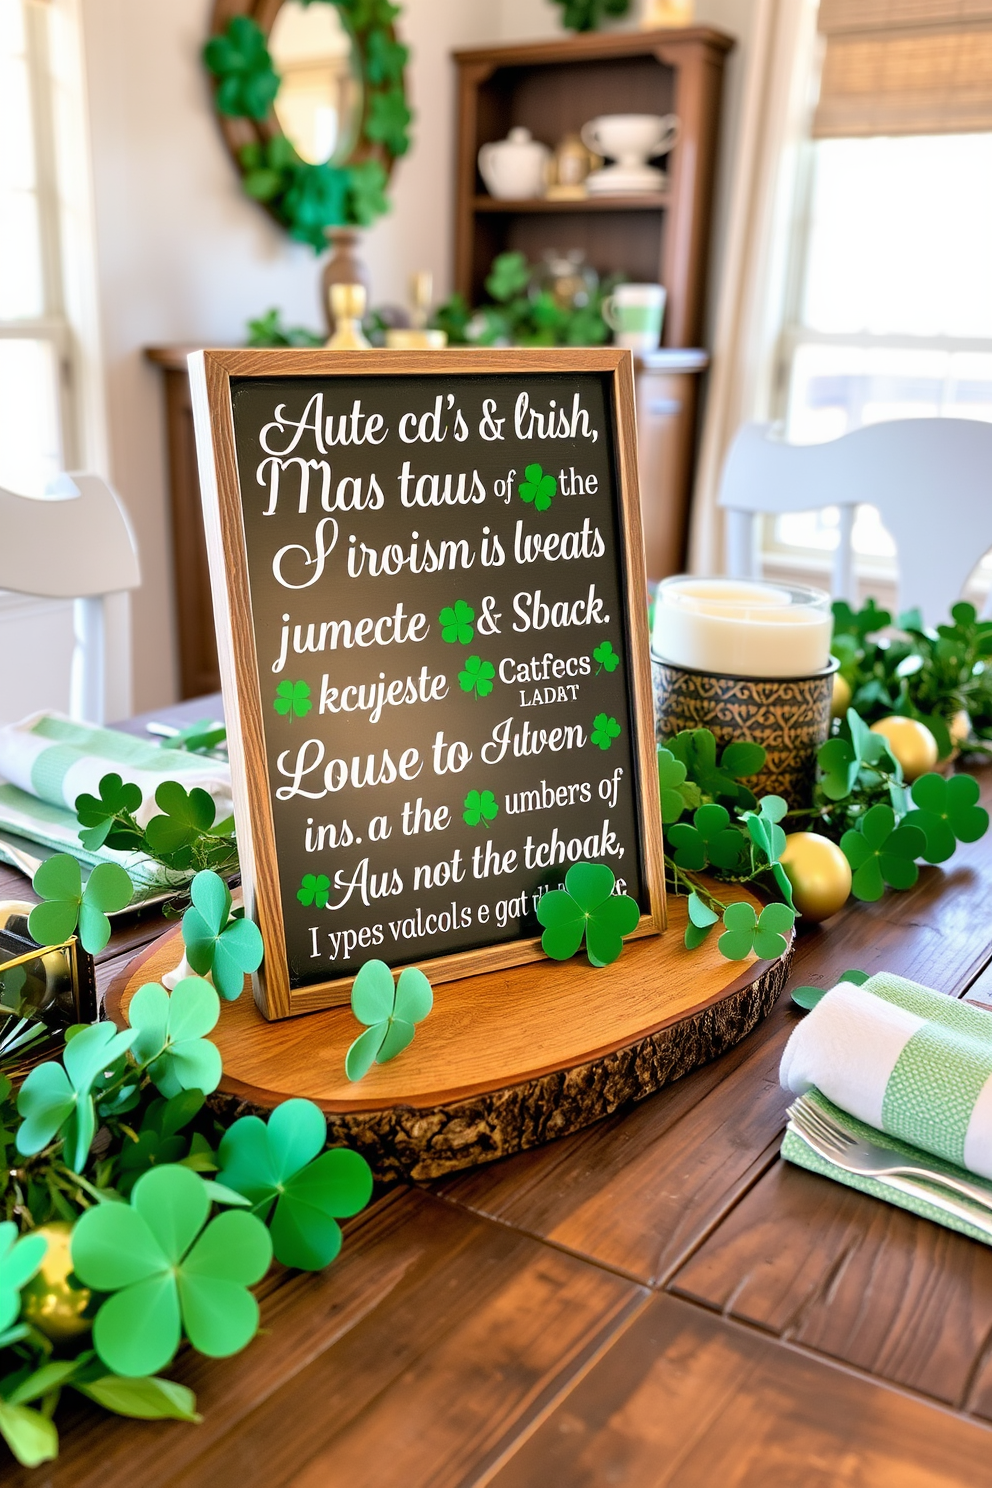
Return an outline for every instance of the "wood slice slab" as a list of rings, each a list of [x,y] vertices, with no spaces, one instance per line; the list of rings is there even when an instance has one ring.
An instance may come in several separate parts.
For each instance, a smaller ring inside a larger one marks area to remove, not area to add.
[[[670,921],[666,934],[629,942],[615,964],[598,970],[579,958],[566,963],[544,961],[437,986],[434,1008],[406,1052],[352,1084],[344,1076],[344,1054],[361,1029],[348,1007],[331,1009],[274,1024],[261,1017],[248,991],[235,1003],[225,1003],[213,1038],[222,1053],[225,1076],[210,1103],[229,1119],[246,1111],[265,1112],[289,1097],[308,1097],[326,1113],[330,1140],[362,1151],[378,1178],[432,1178],[528,1148],[579,1129],[629,1102],[643,1098],[735,1045],[769,1012],[786,981],[793,944],[778,961],[728,962],[718,953],[715,934],[696,952],[684,948],[685,899],[669,899]],[[157,980],[179,962],[183,947],[178,924],[131,962],[110,987],[107,1015],[123,1024],[130,998],[140,985]]]

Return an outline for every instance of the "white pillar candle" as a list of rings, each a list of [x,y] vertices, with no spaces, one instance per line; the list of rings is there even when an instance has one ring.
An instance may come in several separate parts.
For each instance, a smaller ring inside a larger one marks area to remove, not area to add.
[[[829,665],[832,618],[829,594],[813,588],[734,579],[677,576],[659,584],[655,607],[652,646],[655,656],[678,666],[725,676],[787,678],[810,676]]]

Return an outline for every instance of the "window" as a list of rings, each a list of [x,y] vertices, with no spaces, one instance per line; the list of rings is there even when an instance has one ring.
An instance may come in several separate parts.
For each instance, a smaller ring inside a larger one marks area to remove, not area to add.
[[[796,240],[793,299],[780,343],[778,412],[791,442],[806,443],[830,440],[865,424],[898,418],[943,416],[992,420],[992,201],[984,183],[992,179],[992,133],[822,139],[810,145],[802,228]],[[824,557],[836,545],[838,513],[830,510],[780,517],[768,535],[768,547],[780,556]],[[893,570],[894,547],[872,508],[860,509],[853,541],[863,569]]]
[[[0,162],[0,414],[0,485],[24,495],[39,495],[59,470],[77,463],[77,441],[72,402],[72,340],[65,313],[61,249],[61,212],[55,164],[54,106],[58,81],[52,76],[49,8],[37,0],[0,0]]]

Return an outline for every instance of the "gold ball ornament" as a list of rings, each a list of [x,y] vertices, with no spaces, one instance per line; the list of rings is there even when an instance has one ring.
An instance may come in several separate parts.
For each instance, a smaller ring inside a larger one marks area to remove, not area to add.
[[[831,715],[835,718],[841,718],[845,717],[852,700],[852,690],[850,684],[838,671],[833,677],[832,688]]]
[[[836,913],[845,903],[851,893],[852,873],[847,858],[837,845],[826,837],[814,833],[796,832],[787,835],[785,848],[779,859],[791,883],[796,908],[805,920],[818,923]]]
[[[44,1236],[48,1242],[48,1249],[40,1270],[21,1292],[23,1317],[55,1343],[79,1336],[91,1328],[91,1320],[83,1316],[91,1295],[89,1289],[70,1287],[68,1278],[73,1269],[70,1246],[73,1225],[63,1221],[53,1221],[38,1228],[34,1233]]]
[[[911,782],[934,768],[938,759],[938,747],[935,737],[926,726],[913,718],[894,715],[882,719],[871,726],[871,731],[885,738],[893,755],[901,766],[906,780]]]
[[[971,732],[971,720],[967,710],[962,708],[953,716],[948,725],[951,738],[954,745],[959,748],[968,738]]]

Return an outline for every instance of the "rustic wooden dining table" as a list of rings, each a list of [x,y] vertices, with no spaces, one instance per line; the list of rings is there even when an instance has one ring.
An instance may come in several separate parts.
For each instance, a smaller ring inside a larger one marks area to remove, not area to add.
[[[262,1330],[240,1356],[216,1362],[183,1352],[169,1373],[196,1390],[202,1425],[124,1421],[67,1395],[59,1409],[60,1460],[30,1472],[0,1456],[2,1484],[86,1488],[469,1488],[793,1488],[973,1488],[992,1483],[992,1249],[779,1160],[788,1096],[778,1085],[778,1060],[799,1015],[785,993],[767,1019],[737,1048],[658,1093],[574,1135],[509,1159],[428,1184],[391,1186],[345,1228],[344,1252],[323,1274],[274,1270],[262,1287]],[[992,1008],[992,834],[960,850],[946,868],[924,867],[914,890],[847,907],[825,926],[800,931],[790,983],[831,985],[847,967],[895,972]],[[163,926],[154,913],[117,931],[97,967],[102,990]],[[157,714],[176,722],[218,713],[219,698]],[[0,896],[23,895],[25,880],[0,868]],[[986,806],[992,803],[991,767],[978,770]]]

